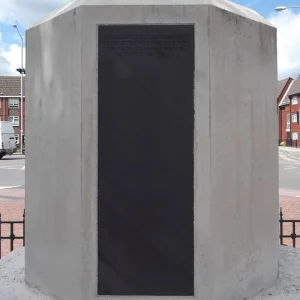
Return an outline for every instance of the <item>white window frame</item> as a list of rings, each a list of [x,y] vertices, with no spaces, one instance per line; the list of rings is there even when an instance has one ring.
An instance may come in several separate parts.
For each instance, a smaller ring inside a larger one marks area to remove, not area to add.
[[[292,99],[291,103],[293,104],[291,105],[295,105],[298,104],[298,96],[293,96]]]
[[[293,123],[297,123],[297,113],[293,113],[292,116],[292,121]]]
[[[292,135],[292,140],[298,140],[298,132],[293,132]]]
[[[19,140],[19,134],[15,134],[16,141],[16,145],[19,145],[20,141]]]
[[[9,122],[11,122],[11,124],[15,127],[19,126],[19,116],[9,116]]]
[[[9,98],[8,101],[8,107],[11,108],[19,108],[19,99],[17,98]]]

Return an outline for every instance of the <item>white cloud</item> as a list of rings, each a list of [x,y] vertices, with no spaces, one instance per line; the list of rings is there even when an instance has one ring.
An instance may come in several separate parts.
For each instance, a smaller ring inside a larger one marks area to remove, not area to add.
[[[4,41],[3,43],[1,31],[0,33],[0,75],[16,75],[20,74],[16,71],[16,69],[21,67],[21,48],[19,45],[15,44],[7,45]],[[25,65],[25,48],[24,51],[24,56],[23,54],[24,62],[24,67]]]
[[[72,1],[68,0],[22,0],[24,1],[18,0],[1,0],[0,13],[0,21],[7,23],[12,23],[16,22],[20,24],[25,28],[29,27],[32,24],[39,20],[44,15],[61,6]]]
[[[71,1],[69,0],[26,0],[22,1],[18,0],[0,0],[1,4],[0,9],[0,22],[11,24],[16,23],[22,25],[23,28],[28,28],[32,24],[36,22],[46,14],[59,7]],[[1,32],[0,33],[0,75],[17,75],[16,68],[19,68],[21,65],[20,53],[21,49],[17,44],[8,45],[3,42]],[[13,38],[16,40],[19,40],[19,36],[16,32]],[[24,56],[24,67],[25,65],[25,54]]]
[[[278,68],[279,78],[289,77],[297,78],[300,73],[300,14],[297,14],[289,10],[272,15],[269,20],[273,25],[277,27],[278,56]]]

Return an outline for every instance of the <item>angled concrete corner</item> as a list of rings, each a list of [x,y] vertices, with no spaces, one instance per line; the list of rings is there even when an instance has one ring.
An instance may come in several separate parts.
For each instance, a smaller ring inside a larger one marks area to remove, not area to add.
[[[105,258],[98,253],[98,212],[103,208],[100,200],[111,192],[99,190],[100,154],[106,136],[100,134],[100,121],[110,113],[99,110],[98,103],[105,104],[106,97],[101,96],[101,91],[112,83],[106,81],[98,54],[100,43],[98,33],[100,25],[158,25],[161,29],[165,25],[190,25],[193,29],[193,58],[186,56],[187,62],[193,61],[193,91],[191,90],[194,114],[192,138],[194,147],[186,151],[193,154],[193,179],[188,183],[193,189],[193,233],[193,296],[169,294],[152,296],[160,300],[170,295],[172,299],[242,300],[270,286],[276,281],[278,269],[278,185],[276,88],[277,84],[276,29],[255,12],[227,1],[151,1],[141,4],[137,1],[112,1],[85,0],[72,3],[54,12],[27,31],[27,46],[26,125],[26,280],[29,285],[38,287],[42,292],[62,300],[83,300],[106,299],[107,295],[97,296],[101,282],[107,280]],[[173,111],[172,97],[180,102],[180,83],[174,84],[175,95],[168,97],[168,81],[161,80],[168,103],[163,109]],[[126,297],[113,294],[117,290],[112,280],[106,288],[111,299]],[[130,72],[119,63],[123,78],[130,79]],[[134,220],[137,228],[142,228],[139,210]],[[164,189],[167,194],[180,187],[180,183]],[[126,278],[122,278],[129,291],[135,289]],[[172,257],[176,251],[165,247]],[[146,294],[141,294],[137,299],[146,299]],[[178,61],[178,70],[185,66]],[[146,94],[140,101],[149,101]],[[178,131],[173,130],[173,136],[179,136]],[[174,202],[174,211],[180,206]],[[115,273],[116,281],[122,277]],[[112,268],[118,267],[114,260]],[[103,267],[98,271],[99,261]],[[191,234],[183,231],[182,236]],[[98,120],[99,111],[102,119]],[[182,215],[189,215],[183,210]],[[132,298],[127,292],[127,299]]]

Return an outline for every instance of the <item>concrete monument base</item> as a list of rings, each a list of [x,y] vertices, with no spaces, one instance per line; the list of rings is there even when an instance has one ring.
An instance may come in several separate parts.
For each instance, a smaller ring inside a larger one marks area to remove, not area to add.
[[[55,12],[27,31],[27,111],[26,130],[26,281],[44,293],[62,300],[80,300],[132,298],[145,299],[150,297],[156,299],[241,300],[273,285],[278,275],[278,162],[276,94],[277,78],[276,53],[276,30],[255,12],[227,1],[168,1],[156,0],[150,2],[85,0],[72,3]]]

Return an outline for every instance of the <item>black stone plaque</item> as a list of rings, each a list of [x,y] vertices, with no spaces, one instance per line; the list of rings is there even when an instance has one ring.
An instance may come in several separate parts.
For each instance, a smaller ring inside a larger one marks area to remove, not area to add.
[[[99,26],[98,85],[99,92],[98,115],[99,120],[98,157],[98,295],[143,295],[166,296],[190,296],[194,295],[194,165],[194,27],[189,25],[117,25],[115,26]]]

